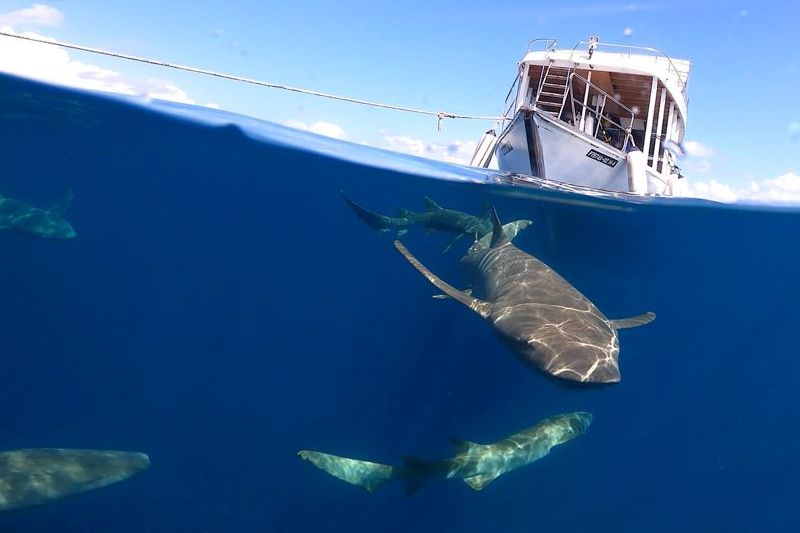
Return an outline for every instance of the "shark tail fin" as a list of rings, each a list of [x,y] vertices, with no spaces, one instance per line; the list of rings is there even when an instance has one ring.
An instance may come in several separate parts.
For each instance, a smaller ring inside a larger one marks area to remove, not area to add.
[[[636,316],[623,319],[610,320],[613,327],[617,329],[633,328],[647,324],[655,320],[656,316],[655,312],[646,312]]]
[[[348,458],[311,450],[300,450],[297,455],[302,459],[307,460],[320,469],[337,478],[351,484],[363,487],[370,492],[377,490],[395,477],[394,468],[389,465]]]
[[[427,479],[435,478],[440,470],[440,463],[436,461],[425,460],[410,456],[403,458],[403,468],[402,477],[405,482],[405,490],[407,497],[417,492]]]
[[[69,208],[73,200],[73,194],[71,190],[67,190],[63,196],[54,204],[46,211],[56,216],[63,216]]]
[[[491,211],[493,224],[493,230],[490,245],[491,248],[501,246],[510,242],[508,237],[505,232],[496,210],[493,206]]]
[[[412,266],[416,269],[432,284],[452,299],[456,300],[473,310],[484,318],[488,318],[491,312],[491,304],[473,297],[466,293],[455,288],[439,278],[418,261],[399,240],[394,240],[394,247],[401,253]]]
[[[354,212],[361,220],[374,229],[382,233],[394,227],[404,227],[410,225],[408,220],[402,217],[398,218],[390,217],[376,213],[364,207],[347,196],[342,191],[342,195],[345,201]]]

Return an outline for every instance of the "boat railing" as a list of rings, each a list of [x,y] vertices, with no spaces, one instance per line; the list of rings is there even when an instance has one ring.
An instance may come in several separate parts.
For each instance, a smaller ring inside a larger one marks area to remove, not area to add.
[[[626,49],[629,58],[635,53],[638,55],[650,55],[657,61],[665,61],[666,63],[669,76],[674,76],[681,91],[685,96],[688,83],[688,74],[679,70],[674,63],[671,58],[661,51],[654,48],[620,44],[606,43],[602,43],[596,40],[585,41],[581,40],[573,47],[569,60],[573,60],[573,57],[579,46],[585,45],[589,46],[592,51],[596,48],[613,48],[624,53]]]
[[[557,40],[550,38],[538,38],[530,41],[528,45],[527,51],[528,53],[532,52],[539,51],[549,52],[554,51],[557,44]]]
[[[632,137],[631,133],[635,116],[635,112],[611,95],[576,72],[572,72],[569,77],[569,96],[565,101],[558,117],[564,117],[564,108],[569,102],[571,115],[566,120],[585,133],[610,144],[625,152]],[[613,103],[616,107],[614,115],[606,111],[608,103]],[[594,103],[589,102],[590,93],[595,99]],[[623,118],[628,120],[628,125],[623,124]]]

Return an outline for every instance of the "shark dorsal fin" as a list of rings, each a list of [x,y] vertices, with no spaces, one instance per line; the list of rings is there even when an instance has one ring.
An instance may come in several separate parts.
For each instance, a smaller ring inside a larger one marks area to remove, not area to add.
[[[453,437],[451,437],[450,440],[454,447],[455,454],[464,454],[469,453],[472,449],[481,445],[474,442]]]
[[[487,474],[482,474],[463,478],[463,481],[468,485],[474,490],[479,491],[486,487],[490,483],[498,477],[501,473],[489,473]]]
[[[400,241],[394,240],[394,247],[405,257],[407,261],[425,277],[431,283],[449,297],[460,302],[474,311],[484,318],[488,318],[491,313],[492,308],[491,304],[473,297],[459,290],[440,279],[417,260]]]
[[[492,215],[493,227],[492,238],[490,244],[490,248],[501,246],[510,242],[507,235],[504,231],[502,224],[494,207],[493,206],[491,211]]]
[[[633,328],[650,323],[656,318],[656,314],[653,312],[646,312],[636,316],[623,319],[610,320],[611,324],[615,329]]]
[[[434,201],[430,198],[426,196],[423,199],[424,207],[425,205],[426,210],[440,210],[443,208],[440,206]]]
[[[54,204],[47,210],[51,214],[58,216],[63,216],[69,208],[72,202],[73,198],[73,194],[71,190],[67,190],[63,196]]]

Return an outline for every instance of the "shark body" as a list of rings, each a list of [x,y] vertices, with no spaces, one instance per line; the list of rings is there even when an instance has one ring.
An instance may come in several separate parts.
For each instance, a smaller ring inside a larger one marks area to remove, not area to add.
[[[6,229],[15,231],[22,234],[47,239],[70,239],[76,236],[75,230],[63,217],[70,206],[73,198],[72,192],[68,191],[61,199],[48,209],[37,208],[16,200],[0,196],[0,230]]]
[[[360,219],[381,233],[396,229],[398,237],[404,235],[411,226],[418,225],[423,227],[428,231],[441,231],[455,235],[454,240],[445,248],[445,252],[459,239],[464,235],[472,236],[477,239],[491,233],[493,228],[491,218],[487,216],[480,217],[456,210],[445,208],[441,206],[428,197],[424,197],[424,209],[420,211],[414,211],[407,209],[400,209],[397,217],[386,216],[372,211],[343,195],[346,202]]]
[[[647,324],[656,317],[651,311],[628,319],[610,320],[587,298],[545,263],[515,247],[493,210],[493,230],[491,236],[476,240],[462,260],[471,278],[471,291],[461,291],[441,280],[414,257],[400,241],[395,241],[395,247],[423,276],[449,297],[467,306],[492,324],[494,331],[524,361],[555,377],[581,382],[612,383],[621,380],[618,363],[619,345],[617,330]]]
[[[0,511],[41,504],[74,494],[98,488],[121,481],[149,467],[149,458],[145,454],[133,452],[42,448],[44,449],[28,449],[0,452]]]
[[[468,441],[454,440],[455,452],[452,457],[437,462],[408,458],[402,467],[342,457],[316,451],[302,450],[298,455],[331,475],[351,484],[361,486],[371,492],[392,481],[404,481],[408,492],[414,492],[426,481],[436,480],[461,479],[472,489],[481,490],[501,475],[526,466],[548,455],[553,447],[564,443],[584,433],[592,422],[592,414],[585,412],[575,412],[548,417],[532,427],[509,436],[493,444],[480,444]]]

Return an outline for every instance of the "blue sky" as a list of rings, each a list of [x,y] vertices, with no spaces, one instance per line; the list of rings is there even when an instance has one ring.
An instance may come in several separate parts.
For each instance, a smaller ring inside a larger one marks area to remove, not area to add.
[[[795,38],[800,22],[800,7],[793,2],[759,1],[588,2],[495,1],[491,2],[415,1],[387,4],[362,0],[284,2],[243,0],[236,2],[174,0],[170,2],[44,1],[35,8],[31,1],[0,0],[0,26],[18,32],[28,31],[65,41],[327,92],[413,107],[480,115],[499,115],[504,97],[530,38],[554,37],[566,48],[591,35],[599,35],[602,41],[650,46],[693,62],[687,136],[690,154],[682,164],[696,191],[712,196],[746,197],[755,188],[777,188],[800,201],[800,108],[793,100],[800,82],[800,42]],[[437,157],[467,158],[476,139],[491,123],[475,121],[447,121],[440,133],[433,118],[363,107],[193,75],[71,51],[67,58],[35,57],[25,68],[45,68],[48,61],[70,61],[115,71],[105,80],[146,92],[165,87],[184,99],[285,124],[311,127],[348,140]],[[15,71],[6,47],[11,39],[0,36],[0,70]],[[104,77],[86,69],[63,77]]]

